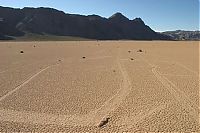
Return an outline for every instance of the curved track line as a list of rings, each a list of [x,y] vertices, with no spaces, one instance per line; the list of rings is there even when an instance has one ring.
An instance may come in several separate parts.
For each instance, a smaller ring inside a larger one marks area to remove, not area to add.
[[[105,104],[93,112],[94,114],[94,119],[93,121],[95,125],[98,125],[100,121],[104,118],[111,112],[117,108],[122,102],[124,100],[131,90],[131,83],[129,79],[128,74],[125,69],[119,61],[119,59],[117,62],[118,66],[123,78],[123,81],[121,85],[120,86],[120,90],[112,97],[104,103]]]
[[[112,58],[112,56],[104,56],[100,57],[90,58],[86,58],[83,60],[84,59],[80,59],[81,61],[94,60],[103,59],[108,58]]]
[[[116,62],[118,66],[119,70],[121,73],[123,80],[121,84],[120,83],[120,88],[118,92],[108,100],[99,108],[95,110],[90,114],[93,115],[93,119],[91,125],[98,126],[101,121],[102,120],[106,118],[104,117],[108,117],[109,113],[115,110],[122,102],[127,96],[131,90],[132,88],[130,80],[128,74],[126,70],[120,61],[119,55],[120,53],[119,49],[118,49]]]
[[[192,73],[196,76],[199,76],[199,72],[197,72],[186,66],[178,62],[168,61],[157,61],[155,62],[160,62],[171,63],[176,64],[185,69]]]
[[[50,68],[52,66],[47,66],[47,67],[41,70],[32,76],[27,80],[25,81],[14,89],[6,94],[4,96],[0,97],[0,102],[4,100],[6,98],[11,95],[22,87],[29,83],[30,81],[36,77],[41,73],[46,70]]]
[[[148,64],[148,65],[152,67],[152,72],[154,75],[163,85],[174,97],[180,104],[182,104],[189,109],[189,113],[194,117],[194,119],[198,118],[199,107],[195,108],[194,105],[188,97],[170,81],[164,76],[163,76],[156,70],[157,68],[157,66],[148,62],[148,61],[141,57],[140,58],[144,61]],[[192,106],[190,105],[193,104]]]
[[[165,88],[167,88],[168,91],[173,95],[176,100],[185,106],[188,107],[191,115],[195,117],[193,118],[198,118],[198,110],[197,110],[192,106],[191,105],[192,103],[187,96],[176,87],[173,83],[163,76],[160,75],[159,72],[156,71],[156,67],[155,66],[152,70],[153,73],[158,80],[163,84]]]
[[[182,91],[171,81],[166,77],[164,75],[163,77],[167,82],[171,84],[172,88],[173,86],[177,92],[178,93],[182,96],[181,97],[185,98],[183,99],[185,100],[189,103],[189,107],[190,105],[195,111],[196,109],[196,112],[200,111],[197,109],[199,109],[198,105],[197,105],[193,102],[190,100],[189,96],[188,96]]]

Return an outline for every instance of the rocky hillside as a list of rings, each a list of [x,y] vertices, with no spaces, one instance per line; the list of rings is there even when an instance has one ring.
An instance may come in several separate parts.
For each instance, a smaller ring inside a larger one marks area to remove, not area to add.
[[[137,18],[130,20],[126,17],[120,13],[117,13],[108,18],[106,18],[96,15],[91,15],[87,16],[72,14],[67,14],[61,11],[55,9],[49,8],[29,8],[17,9],[4,7],[0,7],[0,39],[10,39],[10,37],[18,37],[23,36],[27,33],[38,34],[40,35],[47,34],[59,36],[70,36],[87,38],[92,39],[109,40],[120,39],[143,40],[169,40],[172,38],[167,35],[163,35],[152,30],[149,26],[145,25],[145,24],[141,18]]]
[[[200,40],[200,31],[188,31],[178,30],[176,31],[171,31],[163,32],[163,34],[170,36],[175,40]]]

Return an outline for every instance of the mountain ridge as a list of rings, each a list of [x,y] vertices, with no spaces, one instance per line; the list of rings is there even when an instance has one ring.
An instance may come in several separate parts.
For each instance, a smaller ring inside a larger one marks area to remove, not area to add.
[[[29,7],[25,7],[21,9],[17,8],[17,9],[13,8],[5,7],[0,6],[0,39],[4,36],[10,37],[16,37],[23,36],[27,33],[39,34],[40,35],[45,34],[49,34],[59,36],[70,36],[81,37],[90,39],[109,40],[119,40],[123,39],[132,40],[169,40],[173,39],[170,36],[155,32],[148,26],[147,26],[141,18],[137,18],[130,20],[122,14],[118,12],[112,15],[111,17],[107,18],[96,15],[88,15],[70,14],[60,11],[56,9],[43,7],[35,8]]]

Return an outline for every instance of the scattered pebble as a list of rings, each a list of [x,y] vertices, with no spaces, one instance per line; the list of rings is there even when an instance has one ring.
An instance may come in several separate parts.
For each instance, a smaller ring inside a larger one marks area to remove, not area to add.
[[[129,59],[133,60],[135,59],[131,58]]]
[[[82,57],[84,59],[87,57]]]
[[[142,52],[144,51],[140,49],[136,52]]]
[[[25,52],[22,50],[19,52],[22,54]]]
[[[131,53],[130,49],[128,52]]]

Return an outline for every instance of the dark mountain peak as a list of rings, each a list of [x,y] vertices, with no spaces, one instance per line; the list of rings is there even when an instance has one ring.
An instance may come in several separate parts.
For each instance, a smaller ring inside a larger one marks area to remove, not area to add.
[[[118,12],[116,12],[116,13],[111,16],[111,17],[115,17],[120,16],[124,17],[124,15],[122,13]]]
[[[119,12],[118,12],[114,14],[110,17],[109,16],[109,20],[122,20],[120,21],[126,20],[124,21],[130,20],[128,18],[121,13]]]
[[[134,22],[138,24],[145,24],[143,20],[140,18],[137,18],[133,19],[133,23]]]
[[[140,18],[135,18],[134,21],[142,21],[143,23],[143,20],[139,17]]]

